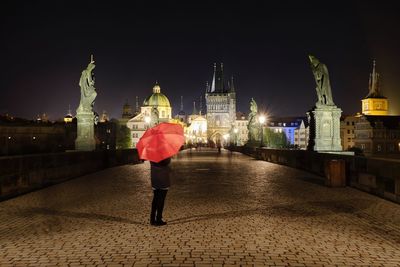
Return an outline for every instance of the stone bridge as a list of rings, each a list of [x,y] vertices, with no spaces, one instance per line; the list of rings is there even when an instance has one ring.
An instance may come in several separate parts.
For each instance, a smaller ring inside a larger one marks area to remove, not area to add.
[[[225,266],[400,266],[400,205],[351,188],[329,188],[321,185],[321,177],[288,167],[257,160],[239,153],[224,151],[219,155],[216,150],[188,151],[180,153],[173,161],[173,184],[167,195],[164,219],[169,223],[164,227],[149,226],[149,211],[152,195],[149,179],[149,164],[127,165],[107,169],[4,201],[0,203],[0,266]]]

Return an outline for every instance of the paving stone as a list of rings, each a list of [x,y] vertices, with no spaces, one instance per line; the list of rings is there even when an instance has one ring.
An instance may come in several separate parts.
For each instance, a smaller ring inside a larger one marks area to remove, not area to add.
[[[129,165],[112,168],[40,190],[0,203],[0,266],[194,266],[400,266],[400,205],[376,197],[351,188],[329,188],[314,183],[319,177],[299,170],[254,159],[237,153],[218,153],[212,150],[192,151],[182,151],[172,162],[172,185],[167,195],[164,217],[168,224],[162,227],[149,226],[149,212],[152,196],[149,178],[149,164]]]

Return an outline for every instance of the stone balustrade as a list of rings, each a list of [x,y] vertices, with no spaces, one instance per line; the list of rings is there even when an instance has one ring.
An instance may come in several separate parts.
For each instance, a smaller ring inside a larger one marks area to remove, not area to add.
[[[284,165],[303,170],[320,175],[322,180],[326,175],[326,163],[332,160],[345,160],[345,172],[346,184],[348,185],[392,201],[400,203],[400,161],[392,160],[378,159],[348,155],[344,155],[329,153],[320,153],[312,151],[301,150],[257,148],[247,147],[235,147],[231,149],[243,153],[258,159]]]
[[[111,167],[126,164],[134,164],[140,162],[136,149],[127,149],[125,150],[109,150],[101,151],[79,152],[75,151],[71,152],[44,154],[37,154],[18,156],[0,157],[0,200],[2,200],[54,184],[60,183],[73,178],[105,169]]]

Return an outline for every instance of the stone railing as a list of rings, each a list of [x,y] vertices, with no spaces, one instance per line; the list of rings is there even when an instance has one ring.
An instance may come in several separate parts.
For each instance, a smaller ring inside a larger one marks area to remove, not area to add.
[[[95,172],[110,167],[127,164],[135,164],[140,162],[136,149],[128,149],[124,150],[114,150],[83,152],[73,152],[42,154],[37,154],[20,156],[0,157],[0,200],[2,200],[25,193],[50,185],[55,184],[83,175]]]
[[[232,150],[246,154],[255,158],[304,170],[321,176],[322,180],[327,174],[326,163],[335,160],[343,160],[345,163],[345,184],[395,202],[400,203],[400,161],[376,159],[364,157],[345,155],[326,153],[321,153],[303,150],[294,150],[240,147],[234,147]]]

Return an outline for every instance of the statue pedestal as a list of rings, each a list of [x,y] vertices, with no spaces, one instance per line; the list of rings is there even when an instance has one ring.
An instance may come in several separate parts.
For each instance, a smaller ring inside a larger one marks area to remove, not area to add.
[[[341,141],[340,134],[340,118],[342,111],[341,109],[335,106],[321,105],[322,106],[315,107],[307,113],[308,120],[309,124],[309,141],[307,149],[313,151],[327,152],[330,151],[342,151]]]
[[[77,138],[75,142],[75,150],[84,151],[91,151],[95,150],[96,147],[94,135],[94,116],[93,112],[85,112],[77,110],[77,116],[76,114],[77,122]]]

